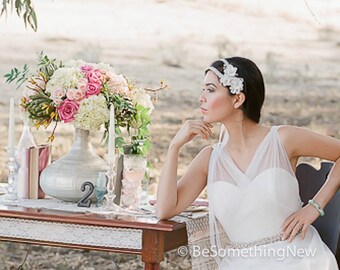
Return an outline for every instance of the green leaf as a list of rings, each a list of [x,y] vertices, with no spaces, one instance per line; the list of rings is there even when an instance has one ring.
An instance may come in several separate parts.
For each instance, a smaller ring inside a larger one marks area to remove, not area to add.
[[[123,137],[119,136],[118,135],[115,139],[115,145],[117,148],[122,147],[125,143],[126,145],[126,143]]]
[[[37,17],[31,0],[3,0],[2,3],[2,7],[1,11],[0,16],[4,14],[7,16],[7,5],[11,4],[12,9],[13,11],[13,6],[14,6],[17,16],[23,18],[26,29],[28,24],[29,24],[31,28],[35,31],[37,31]]]
[[[27,79],[27,74],[29,73],[29,69],[27,65],[25,63],[22,70],[20,70],[17,68],[16,67],[12,68],[10,72],[4,75],[4,76],[6,79],[6,83],[10,84],[11,83],[14,81],[16,81],[17,86],[17,90]]]
[[[21,0],[17,0],[15,1],[15,5],[16,11],[18,16],[20,17],[22,6]]]
[[[4,14],[4,13],[7,14],[7,3],[8,5],[10,0],[3,0],[2,2],[2,6],[3,6],[1,11],[0,16]]]
[[[32,29],[36,32],[37,30],[37,19],[35,11],[32,9],[29,16],[29,23]]]

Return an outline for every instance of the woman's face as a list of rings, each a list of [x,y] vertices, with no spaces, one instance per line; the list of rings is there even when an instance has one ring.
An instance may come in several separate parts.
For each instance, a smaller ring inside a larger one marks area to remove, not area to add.
[[[227,119],[231,117],[236,110],[234,108],[234,103],[235,97],[228,94],[228,89],[221,85],[218,78],[212,71],[208,71],[205,76],[203,84],[203,90],[200,96],[199,100],[201,107],[201,112],[203,115],[203,120],[210,123],[226,121]]]

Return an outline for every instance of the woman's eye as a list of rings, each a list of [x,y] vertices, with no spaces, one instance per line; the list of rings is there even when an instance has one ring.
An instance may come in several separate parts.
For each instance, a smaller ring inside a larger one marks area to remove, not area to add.
[[[202,89],[202,92],[206,91],[209,92],[214,92],[214,90],[212,89]]]

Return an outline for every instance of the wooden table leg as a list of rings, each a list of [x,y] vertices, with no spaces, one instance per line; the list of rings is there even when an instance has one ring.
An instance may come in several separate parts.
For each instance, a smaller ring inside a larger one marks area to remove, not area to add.
[[[149,263],[145,262],[145,268],[143,269],[148,270],[160,270],[160,264],[158,263]]]
[[[159,270],[160,268],[160,262],[163,261],[164,257],[164,233],[160,231],[150,230],[143,230],[142,247],[142,260],[145,264],[145,269],[148,270]]]

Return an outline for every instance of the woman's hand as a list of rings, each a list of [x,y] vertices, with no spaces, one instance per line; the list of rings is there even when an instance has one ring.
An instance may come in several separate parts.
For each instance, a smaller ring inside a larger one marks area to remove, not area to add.
[[[284,222],[281,228],[283,233],[283,237],[282,241],[288,239],[289,244],[300,231],[301,234],[302,241],[305,237],[308,228],[310,224],[312,224],[319,216],[320,215],[317,209],[313,206],[309,204],[306,205],[306,206],[289,216]]]
[[[183,146],[186,143],[192,140],[195,136],[199,135],[204,139],[208,139],[209,137],[212,133],[211,129],[213,126],[209,123],[202,120],[187,120],[180,129],[172,140],[170,145],[175,145],[179,147]]]

